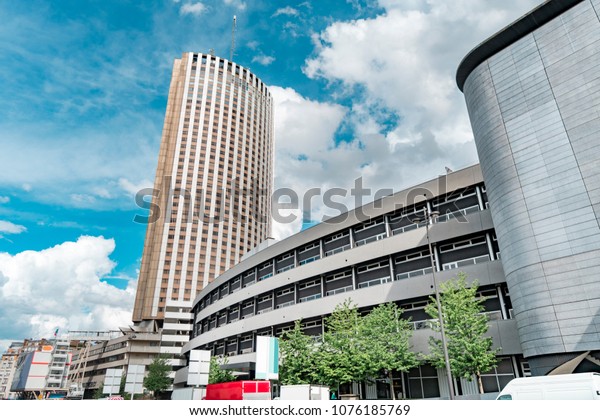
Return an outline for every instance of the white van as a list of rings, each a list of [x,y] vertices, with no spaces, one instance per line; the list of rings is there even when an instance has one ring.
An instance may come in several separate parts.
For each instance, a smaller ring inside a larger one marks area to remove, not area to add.
[[[496,400],[600,400],[600,373],[580,373],[574,374],[518,378],[510,381],[498,396]]]

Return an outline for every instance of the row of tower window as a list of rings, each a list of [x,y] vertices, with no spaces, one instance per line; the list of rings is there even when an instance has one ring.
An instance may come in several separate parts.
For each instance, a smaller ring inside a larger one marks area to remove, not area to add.
[[[246,69],[231,62],[226,62],[226,60],[212,56],[193,54],[192,59],[192,72],[194,73],[197,68],[198,63],[205,68],[209,66],[212,68],[218,67],[220,71],[226,71],[233,76],[237,76],[239,81],[238,83],[243,86],[248,86],[246,79],[249,75],[251,85],[260,90],[264,95],[269,94],[268,90],[262,81],[259,80],[256,76]]]

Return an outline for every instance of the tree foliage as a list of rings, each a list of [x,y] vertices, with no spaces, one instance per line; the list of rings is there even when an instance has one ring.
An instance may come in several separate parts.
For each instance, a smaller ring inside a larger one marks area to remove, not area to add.
[[[405,372],[418,365],[417,355],[410,350],[410,340],[413,330],[408,320],[401,318],[402,310],[394,303],[386,303],[376,307],[362,319],[362,338],[364,342],[364,350],[368,357],[367,372],[371,377],[375,377],[382,371],[387,371],[390,380],[391,396],[395,399],[392,382],[392,370]]]
[[[418,364],[416,356],[410,349],[409,341],[413,331],[407,320],[401,319],[402,311],[394,304],[385,304],[377,307],[368,315],[363,318],[351,300],[347,300],[335,308],[331,315],[325,319],[325,332],[319,341],[303,333],[300,321],[296,321],[294,329],[284,333],[280,338],[281,360],[280,380],[284,384],[324,384],[335,390],[342,384],[378,377],[382,371],[387,370],[389,375],[394,370],[406,371]]]
[[[492,339],[484,336],[488,330],[488,320],[484,313],[485,309],[483,303],[485,299],[476,297],[478,284],[476,280],[469,288],[465,273],[459,273],[456,277],[441,285],[441,306],[452,375],[470,380],[475,376],[478,381],[480,392],[483,393],[481,374],[491,369],[497,365],[496,353],[499,349],[492,349]],[[442,344],[440,339],[430,337],[429,344],[431,353],[429,358],[434,366],[441,368],[445,366]],[[430,317],[438,319],[437,300],[433,297],[425,310]],[[439,321],[432,324],[433,329],[439,332]]]
[[[92,398],[94,399],[98,399],[103,398],[104,395],[103,390],[104,386],[104,382],[102,382],[99,387],[94,392]]]
[[[171,367],[168,362],[168,355],[159,354],[154,359],[150,365],[148,365],[148,371],[142,385],[147,389],[152,392],[154,396],[168,389],[171,384],[171,379],[168,377],[171,370]]]
[[[280,382],[285,385],[311,384],[317,380],[315,372],[317,345],[314,338],[303,333],[301,326],[301,321],[297,320],[294,325],[294,329],[285,332],[279,339],[279,344],[281,359]]]
[[[351,300],[347,300],[335,308],[331,315],[325,319],[325,330],[322,343],[316,354],[317,376],[320,383],[325,384],[332,388],[338,388],[340,384],[348,383],[365,379],[370,371],[369,364],[369,355],[364,351],[366,343],[362,335],[363,330],[361,325],[362,321],[357,306],[352,304]]]
[[[120,383],[119,391],[119,395],[121,395],[124,399],[129,400],[131,397],[131,395],[125,391],[126,383],[126,375],[122,375]]]
[[[228,370],[220,368],[222,367],[220,366],[228,363],[228,358],[226,357],[218,358],[214,356],[210,358],[209,377],[209,384],[228,382],[235,381],[236,377]]]

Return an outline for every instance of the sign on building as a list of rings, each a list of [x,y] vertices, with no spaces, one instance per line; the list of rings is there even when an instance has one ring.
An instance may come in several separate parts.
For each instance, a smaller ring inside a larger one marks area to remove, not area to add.
[[[256,370],[255,379],[278,380],[278,372],[279,352],[278,339],[274,337],[257,336],[256,359]]]

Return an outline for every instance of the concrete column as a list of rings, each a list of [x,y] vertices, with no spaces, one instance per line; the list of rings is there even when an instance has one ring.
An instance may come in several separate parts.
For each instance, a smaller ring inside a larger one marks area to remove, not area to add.
[[[485,204],[484,204],[482,195],[481,190],[481,188],[478,184],[475,188],[479,206],[481,211],[485,209]]]
[[[486,236],[486,242],[488,247],[488,251],[490,256],[490,260],[494,261],[496,258],[496,256],[493,248],[490,233],[489,235],[489,231],[485,236]]]
[[[433,210],[432,207],[431,203],[428,199],[426,202],[426,203],[428,214],[431,214]],[[431,226],[434,223],[433,218],[431,217],[428,222]]]
[[[298,267],[299,266],[298,255],[297,249],[295,249],[293,250],[294,256],[294,267]]]
[[[498,286],[496,287],[499,299],[502,316],[502,319],[509,319],[508,312],[506,308],[505,302],[503,294],[502,287]]]
[[[436,264],[436,271],[438,271],[438,272],[442,270],[442,266],[440,258],[440,254],[438,250],[438,248],[436,244],[432,244],[432,247],[435,259]]]
[[[384,215],[384,220],[386,235],[387,237],[391,237],[392,235],[391,229],[389,221],[389,217],[388,215]]]

